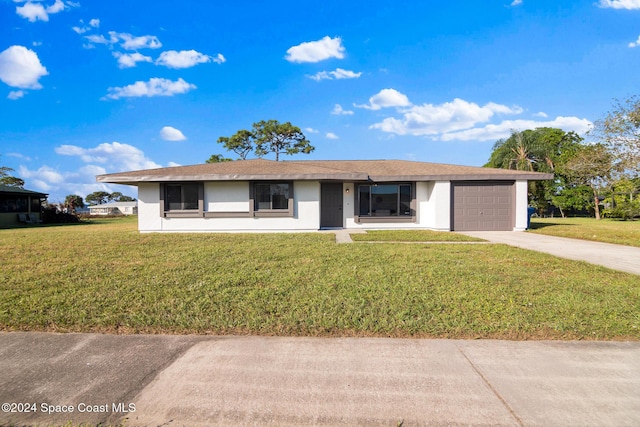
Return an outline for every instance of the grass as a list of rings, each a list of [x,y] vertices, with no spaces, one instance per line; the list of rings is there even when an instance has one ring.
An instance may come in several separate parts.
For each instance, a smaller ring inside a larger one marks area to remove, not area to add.
[[[427,230],[375,230],[369,231],[365,234],[350,234],[353,241],[364,241],[368,242],[375,241],[385,241],[389,242],[393,241],[404,242],[481,242],[485,240],[455,233],[447,232],[442,232]]]
[[[0,230],[0,330],[33,330],[62,332],[244,334],[307,336],[366,336],[527,339],[640,339],[640,281],[633,275],[502,245],[337,245],[331,234],[138,234],[133,218],[95,220],[90,224]]]
[[[593,218],[532,218],[530,232],[549,235],[595,241],[640,247],[640,221],[624,221],[612,219],[605,219],[597,220]]]

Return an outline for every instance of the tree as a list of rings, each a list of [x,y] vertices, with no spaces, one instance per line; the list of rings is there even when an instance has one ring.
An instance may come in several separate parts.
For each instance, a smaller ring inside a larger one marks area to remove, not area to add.
[[[242,160],[245,160],[248,154],[254,150],[254,135],[249,130],[240,130],[230,137],[219,137],[217,141],[218,143],[222,143],[225,149],[235,152]]]
[[[254,155],[260,158],[270,153],[274,153],[277,162],[282,154],[291,155],[300,153],[309,154],[315,149],[306,138],[299,128],[293,125],[289,122],[284,123],[280,123],[276,120],[269,120],[253,123],[251,131],[247,130],[240,130],[235,134],[230,137],[220,137],[217,142],[222,144],[227,150],[235,152],[243,161],[253,151]],[[212,158],[215,163],[215,154]]]
[[[591,187],[596,220],[601,219],[599,207],[599,193],[603,190],[610,184],[610,180],[615,167],[613,160],[614,156],[612,152],[603,144],[594,144],[590,145],[583,145],[575,151],[571,157],[563,164],[562,169],[569,182],[577,186],[585,185]]]
[[[0,169],[0,185],[3,185],[22,188],[25,184],[24,180],[20,178],[12,176],[8,173],[14,172],[14,169],[8,167],[2,166]]]
[[[605,199],[605,208],[603,211],[603,216],[625,219],[631,219],[635,217],[640,217],[640,178],[630,179],[623,178],[613,182],[610,196]]]
[[[123,195],[121,192],[112,192],[114,193],[110,193],[107,198],[107,202],[121,201],[120,200],[120,198],[124,196]]]
[[[87,195],[85,199],[88,204],[90,205],[94,205],[103,204],[108,202],[110,197],[110,193],[103,191],[98,191]]]
[[[66,208],[68,213],[73,213],[78,208],[84,208],[85,206],[84,201],[82,197],[78,195],[67,195],[65,199],[63,207]]]
[[[106,198],[106,202],[120,202],[135,201],[136,199],[129,196],[124,195],[120,192],[114,192],[112,193],[105,193],[109,195]]]
[[[315,149],[306,138],[299,128],[293,125],[289,122],[282,124],[275,120],[270,120],[266,121],[262,121],[253,124],[253,133],[255,140],[256,147],[255,152],[259,158],[269,153],[275,153],[276,157],[277,162],[281,153],[289,155],[300,153],[309,154]]]
[[[233,161],[233,159],[223,157],[222,155],[218,154],[213,154],[207,161],[206,159],[206,163],[219,163],[224,162]]]
[[[560,129],[544,127],[532,130],[518,131],[512,131],[510,138],[499,140],[495,143],[489,160],[485,166],[499,168],[550,173],[554,173],[554,181],[532,181],[528,184],[531,198],[531,204],[539,210],[546,210],[552,202],[556,207],[560,207],[554,203],[554,197],[563,189],[568,189],[566,179],[557,168],[568,158],[566,154],[573,152],[581,145],[582,138],[574,132],[566,132]],[[566,202],[563,198],[556,199],[558,202],[563,204],[562,213]]]
[[[595,122],[591,133],[610,149],[614,157],[616,175],[629,178],[640,176],[640,96],[636,95],[623,100],[614,100],[614,107],[604,118]]]

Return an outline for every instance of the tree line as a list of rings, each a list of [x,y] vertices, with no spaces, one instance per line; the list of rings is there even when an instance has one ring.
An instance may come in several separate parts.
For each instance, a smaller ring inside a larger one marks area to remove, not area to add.
[[[640,97],[633,96],[623,100],[615,100],[614,109],[602,119],[597,121],[587,135],[591,141],[586,142],[580,135],[553,128],[538,128],[533,130],[513,131],[508,138],[499,140],[495,143],[489,161],[484,165],[488,167],[554,173],[554,180],[529,182],[530,203],[541,215],[557,209],[563,217],[569,211],[590,211],[598,220],[603,216],[628,219],[640,216]]]

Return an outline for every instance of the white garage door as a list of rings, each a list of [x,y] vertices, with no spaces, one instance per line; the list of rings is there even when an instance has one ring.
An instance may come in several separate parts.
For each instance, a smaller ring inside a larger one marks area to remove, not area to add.
[[[490,182],[485,181],[481,182],[453,182],[453,231],[476,231],[513,230],[515,221],[514,214],[514,181],[503,181]]]

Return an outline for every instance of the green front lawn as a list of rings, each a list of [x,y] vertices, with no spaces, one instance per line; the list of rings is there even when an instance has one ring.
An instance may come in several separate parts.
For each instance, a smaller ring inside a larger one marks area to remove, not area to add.
[[[0,230],[0,330],[92,331],[114,333],[246,334],[312,336],[371,336],[528,339],[640,339],[640,282],[636,276],[502,245],[460,245],[336,244],[332,234],[139,234],[132,219],[98,220],[91,224]]]
[[[367,242],[374,241],[388,241],[409,242],[481,242],[485,240],[456,233],[446,232],[442,232],[427,230],[374,230],[365,232],[367,234],[351,234],[352,241],[363,241]]]
[[[597,241],[618,244],[640,247],[640,221],[624,221],[612,219],[605,219],[597,220],[593,218],[532,218],[530,232],[555,236]]]

